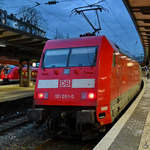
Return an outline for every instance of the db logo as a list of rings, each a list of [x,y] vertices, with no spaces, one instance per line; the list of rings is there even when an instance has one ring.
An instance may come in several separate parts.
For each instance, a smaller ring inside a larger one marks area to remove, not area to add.
[[[71,87],[71,81],[69,80],[60,80],[60,82],[59,86],[62,87]]]

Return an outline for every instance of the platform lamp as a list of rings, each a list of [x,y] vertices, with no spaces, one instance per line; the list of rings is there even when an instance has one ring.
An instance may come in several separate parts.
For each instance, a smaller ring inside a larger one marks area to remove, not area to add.
[[[36,67],[36,63],[34,61],[32,64],[32,67]]]

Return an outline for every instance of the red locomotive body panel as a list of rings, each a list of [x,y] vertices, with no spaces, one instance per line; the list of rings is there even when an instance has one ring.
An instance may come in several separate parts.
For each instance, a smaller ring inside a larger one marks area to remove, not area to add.
[[[113,49],[109,42],[107,41],[105,37],[104,37],[101,45],[101,49],[99,59],[98,78],[98,82],[97,99],[97,120],[100,122],[102,119],[99,118],[99,114],[104,113],[104,111],[100,111],[102,107],[107,108],[105,112],[105,118],[103,120],[103,124],[107,124],[111,122],[111,113],[110,109],[111,93],[111,77],[112,65],[112,61]]]
[[[107,40],[105,40],[102,45],[101,48],[100,61],[98,77],[99,78],[98,82],[97,101],[97,120],[102,124],[100,125],[105,125],[110,123],[114,120],[112,117],[113,110],[112,109],[112,103],[114,103],[115,99],[119,99],[116,101],[121,101],[119,100],[125,101],[124,104],[120,104],[124,102],[115,102],[118,103],[115,107],[121,110],[117,110],[118,115],[121,111],[127,104],[131,99],[131,97],[128,101],[128,95],[127,93],[125,98],[121,96],[125,93],[130,92],[128,91],[138,85],[139,85],[140,88],[141,79],[140,70],[139,64],[135,61],[130,59],[126,56],[122,54],[119,53],[116,48],[109,44]],[[101,118],[101,115],[104,115],[104,118]],[[137,91],[139,90],[137,87]],[[135,96],[131,96],[132,98]]]
[[[105,125],[113,122],[116,117],[127,104],[130,101],[122,98],[125,96],[125,98],[129,97],[128,93],[134,93],[138,91],[141,82],[140,75],[140,69],[138,63],[128,58],[124,55],[119,53],[115,47],[107,40],[105,36],[98,37],[87,37],[75,39],[59,40],[52,40],[47,42],[44,48],[43,53],[41,57],[39,69],[37,79],[34,97],[34,103],[36,107],[41,107],[49,106],[54,107],[65,106],[69,108],[69,106],[77,106],[84,110],[84,109],[88,110],[92,109],[95,110],[95,115],[100,125]],[[81,55],[83,59],[88,58],[86,64],[79,64],[83,61],[80,59]],[[55,65],[55,59],[57,63]]]
[[[37,76],[38,81],[36,85],[35,95],[34,96],[36,105],[45,105],[74,106],[96,106],[97,83],[97,64],[94,66],[86,66],[60,67],[56,67],[46,68],[42,69],[42,59],[40,63],[38,77]],[[93,47],[99,51],[98,45],[101,43],[101,37],[97,38],[93,37],[95,38],[83,38],[72,40],[61,40],[51,41],[47,42],[47,43],[44,49],[43,54],[45,54],[46,50],[61,49],[60,51],[66,48],[71,48],[71,49],[75,48],[80,49],[88,47]],[[81,100],[82,95],[81,95],[83,92],[83,95],[87,93],[93,93],[95,94],[95,98],[91,100],[92,99],[86,99],[86,98]],[[38,94],[43,92],[47,92],[49,96],[48,100],[40,99],[38,98]],[[42,87],[38,84],[46,84]],[[47,83],[51,84],[51,87],[48,87]],[[64,73],[69,69],[69,73]],[[44,55],[41,56],[44,57]]]

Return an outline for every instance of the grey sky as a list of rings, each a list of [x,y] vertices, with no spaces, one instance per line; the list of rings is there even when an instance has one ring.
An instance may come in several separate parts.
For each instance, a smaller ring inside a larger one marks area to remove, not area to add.
[[[120,48],[130,52],[132,54],[137,56],[142,55],[143,55],[143,49],[139,38],[134,26],[132,22],[122,1],[123,0],[106,0],[103,2],[99,4],[106,8],[106,11],[104,11],[100,14],[100,18],[102,30],[99,35],[106,35],[108,39],[118,44]],[[54,38],[55,34],[56,34],[56,30],[62,34],[65,37],[68,33],[70,37],[79,37],[79,35],[88,32],[92,32],[92,30],[88,23],[79,15],[71,15],[70,17],[71,11],[71,10],[77,7],[85,6],[87,3],[89,4],[99,1],[97,0],[57,0],[60,2],[55,5],[46,5],[44,4],[37,7],[35,7],[39,10],[46,21],[48,26],[46,32],[47,32],[46,36],[51,39]],[[23,6],[31,6],[31,7],[35,5],[35,2],[44,3],[49,1],[47,0],[0,0],[0,4],[2,9],[6,9],[9,13],[16,13],[19,8]],[[93,16],[93,12],[88,15],[92,16],[92,20],[95,24],[95,20]]]

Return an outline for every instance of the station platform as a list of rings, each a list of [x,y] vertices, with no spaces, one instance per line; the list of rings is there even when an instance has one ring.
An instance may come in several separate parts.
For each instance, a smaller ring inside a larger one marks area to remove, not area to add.
[[[150,80],[145,80],[144,83],[144,88],[136,99],[124,114],[115,124],[104,137],[95,147],[93,150],[150,150]]]
[[[0,103],[5,102],[12,101],[24,98],[29,97],[34,95],[34,86],[30,87],[19,87],[19,84],[14,84],[16,85],[1,85],[0,88]]]

